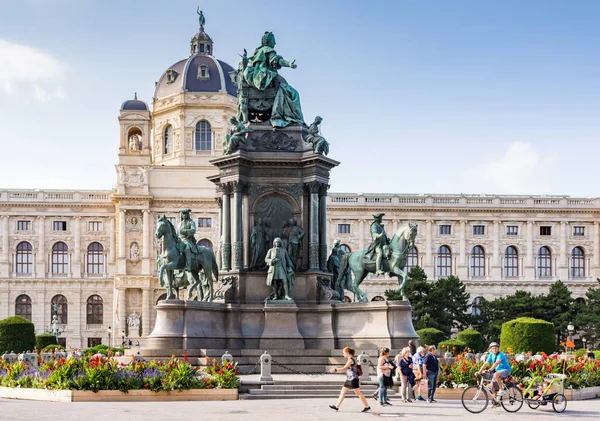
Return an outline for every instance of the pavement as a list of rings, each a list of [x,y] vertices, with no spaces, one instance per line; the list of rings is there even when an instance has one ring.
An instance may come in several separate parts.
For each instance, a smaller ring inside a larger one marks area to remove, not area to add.
[[[557,414],[549,407],[542,409],[532,410],[525,405],[518,413],[512,414],[500,408],[493,409],[489,407],[482,414],[471,414],[466,411],[458,400],[450,400],[433,403],[420,402],[408,403],[395,402],[393,406],[381,407],[372,399],[367,399],[373,410],[367,413],[361,413],[362,405],[358,399],[353,398],[345,400],[338,412],[329,408],[328,404],[336,404],[330,399],[303,399],[201,402],[133,402],[69,403],[26,401],[0,399],[0,421],[41,421],[45,420],[78,421],[155,421],[162,420],[173,421],[210,420],[279,421],[362,420],[366,421],[383,418],[394,419],[435,420],[464,420],[468,419],[488,421],[495,420],[523,420],[534,421],[576,419],[578,421],[600,419],[600,399],[569,402],[565,413]]]

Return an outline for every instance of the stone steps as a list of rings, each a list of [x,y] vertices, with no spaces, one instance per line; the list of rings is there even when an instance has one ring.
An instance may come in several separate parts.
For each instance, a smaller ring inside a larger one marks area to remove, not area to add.
[[[325,380],[313,381],[308,380],[304,381],[276,381],[272,384],[264,384],[245,382],[243,380],[241,389],[244,393],[239,394],[240,399],[289,399],[330,398],[334,399],[338,397],[343,383],[339,380],[335,381],[323,381]],[[361,384],[361,392],[369,399],[379,386],[373,381]],[[387,391],[390,397],[396,393],[392,390]],[[351,397],[355,396],[353,392],[349,392],[347,397]]]

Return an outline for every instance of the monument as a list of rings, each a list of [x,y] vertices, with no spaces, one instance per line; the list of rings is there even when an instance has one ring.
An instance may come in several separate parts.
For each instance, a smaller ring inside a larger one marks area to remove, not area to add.
[[[306,349],[329,350],[350,346],[371,349],[383,346],[397,348],[418,337],[412,326],[410,305],[407,301],[385,302],[365,302],[359,286],[367,272],[378,270],[406,280],[404,268],[407,253],[416,232],[416,225],[387,238],[382,227],[373,250],[343,255],[337,243],[332,249],[326,242],[327,225],[326,202],[330,171],[340,163],[328,157],[329,144],[319,131],[320,117],[309,127],[305,124],[298,93],[278,72],[283,68],[297,69],[296,61],[287,61],[277,54],[274,34],[266,31],[250,58],[245,50],[237,70],[230,75],[237,85],[238,113],[230,119],[231,126],[224,143],[224,155],[211,161],[219,173],[209,178],[216,186],[220,208],[220,237],[219,284],[226,281],[227,289],[222,294],[223,302],[188,301],[177,300],[169,292],[169,299],[157,303],[157,324],[148,339],[146,353],[158,355],[161,349],[241,349]],[[167,253],[167,249],[179,250],[185,247],[164,243],[160,279],[168,288],[177,281],[163,274],[170,268],[183,269],[187,276],[188,292],[196,284],[205,282],[206,269],[195,278],[189,255]],[[165,218],[156,231],[159,238],[176,237],[173,226]],[[352,290],[362,302],[349,304],[342,302],[344,288]],[[356,280],[351,282],[350,271]],[[184,249],[189,253],[189,243]]]

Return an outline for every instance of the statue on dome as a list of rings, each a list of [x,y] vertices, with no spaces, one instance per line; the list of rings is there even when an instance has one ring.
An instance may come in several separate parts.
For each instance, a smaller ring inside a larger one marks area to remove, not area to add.
[[[233,153],[237,151],[242,143],[246,143],[246,137],[249,132],[253,130],[248,127],[245,127],[234,115],[230,119],[230,125],[229,132],[226,136],[223,143],[224,155],[228,155]]]
[[[328,155],[329,151],[329,143],[325,139],[319,132],[319,126],[322,121],[322,117],[317,116],[312,124],[309,126],[308,133],[305,140],[307,143],[311,143],[313,146],[314,153]]]
[[[243,68],[243,79],[238,84],[238,101],[246,101],[251,121],[262,122],[270,120],[273,127],[285,127],[292,124],[305,125],[298,92],[288,84],[284,78],[278,74],[278,70],[284,67],[296,68],[295,60],[290,62],[286,61],[274,51],[275,38],[272,32],[265,32],[261,41],[261,46],[257,48],[252,56],[245,61],[244,56],[238,72]]]
[[[203,31],[205,23],[205,17],[202,10],[199,9],[199,5],[197,8],[197,13],[199,17],[199,21],[200,31]]]

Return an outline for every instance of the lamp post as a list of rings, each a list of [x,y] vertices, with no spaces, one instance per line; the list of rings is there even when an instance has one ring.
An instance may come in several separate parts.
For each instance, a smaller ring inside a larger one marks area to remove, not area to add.
[[[111,344],[111,335],[112,331],[111,326],[109,326],[107,327],[108,339],[108,350],[110,350]]]
[[[458,328],[455,326],[454,325],[451,329],[451,337],[452,339],[456,339],[457,338]]]
[[[564,341],[567,343],[573,336],[573,334],[575,330],[575,328],[572,322],[569,322],[568,327],[567,325],[568,334],[567,341]],[[569,347],[567,345],[567,356],[568,354],[568,349]]]
[[[122,330],[121,335],[122,333],[122,346],[125,346],[125,330]]]
[[[583,344],[583,348],[587,350],[586,344],[587,340],[584,336],[582,339]]]

